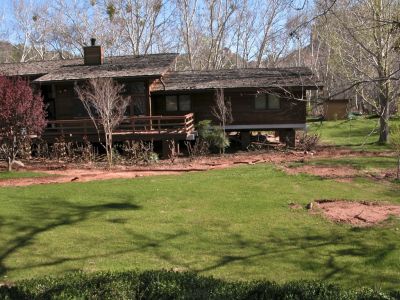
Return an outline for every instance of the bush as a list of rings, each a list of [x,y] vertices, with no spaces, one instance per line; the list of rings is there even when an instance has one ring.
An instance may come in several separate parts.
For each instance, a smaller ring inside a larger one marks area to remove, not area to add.
[[[316,149],[319,143],[320,139],[320,135],[318,134],[310,134],[304,133],[304,134],[300,136],[298,143],[298,148],[299,148],[304,151],[312,151]]]
[[[152,142],[134,141],[126,141],[122,147],[123,153],[126,159],[132,164],[150,164],[155,163],[159,160],[157,153],[154,152],[154,146]]]
[[[262,281],[250,281],[228,282],[210,277],[201,276],[188,272],[180,273],[169,271],[148,271],[141,273],[133,271],[132,272],[110,273],[72,273],[59,278],[51,277],[21,281],[12,287],[0,286],[0,299],[109,299],[288,299],[361,299],[400,299],[400,291],[386,293],[368,288],[357,290],[345,290],[335,285],[323,282],[307,282],[301,281],[288,283],[280,285],[272,282]]]
[[[229,144],[229,139],[226,135],[225,131],[219,126],[212,125],[210,120],[204,120],[199,122],[197,126],[197,131],[200,139],[206,142],[211,150],[217,150],[221,153],[223,153],[225,148],[229,147],[230,143]]]

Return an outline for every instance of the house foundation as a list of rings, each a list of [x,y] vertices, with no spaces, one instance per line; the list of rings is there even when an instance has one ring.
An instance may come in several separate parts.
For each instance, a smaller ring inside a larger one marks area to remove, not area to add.
[[[286,144],[286,146],[291,147],[295,147],[296,143],[296,134],[294,129],[281,129],[277,132],[279,132],[279,141]]]

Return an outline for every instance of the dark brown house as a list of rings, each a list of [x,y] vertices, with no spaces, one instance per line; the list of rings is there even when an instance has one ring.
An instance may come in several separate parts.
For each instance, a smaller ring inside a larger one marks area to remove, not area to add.
[[[169,141],[192,140],[196,137],[194,123],[206,119],[214,119],[211,113],[211,108],[214,103],[216,89],[223,89],[225,97],[229,98],[232,104],[233,123],[226,126],[226,130],[241,132],[244,137],[251,131],[270,130],[277,131],[293,145],[295,129],[306,129],[306,103],[298,99],[304,98],[307,90],[321,88],[308,68],[238,69],[211,71],[191,71],[181,72],[171,71],[178,55],[169,53],[138,56],[104,57],[102,47],[93,45],[84,49],[85,57],[81,59],[4,64],[0,64],[0,75],[9,76],[19,76],[29,79],[33,84],[41,89],[48,112],[48,125],[43,136],[49,142],[62,135],[69,139],[80,140],[85,136],[95,142],[98,137],[80,101],[74,91],[74,84],[93,78],[112,78],[124,84],[126,95],[131,95],[132,101],[125,118],[115,134],[115,139],[120,141],[132,139]]]

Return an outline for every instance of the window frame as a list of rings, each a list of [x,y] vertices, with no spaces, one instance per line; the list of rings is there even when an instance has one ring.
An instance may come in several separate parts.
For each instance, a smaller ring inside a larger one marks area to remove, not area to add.
[[[166,95],[165,98],[165,112],[171,113],[172,112],[182,112],[187,113],[191,111],[192,109],[192,99],[190,94],[184,94],[180,95],[175,94],[171,95]],[[176,110],[168,110],[167,107],[167,98],[170,97],[175,97],[176,101]],[[188,109],[183,110],[182,107],[181,102],[181,98],[182,100],[183,96],[187,96],[189,101],[189,105]]]
[[[259,94],[259,93],[255,95],[254,102],[254,108],[256,111],[260,111],[267,110],[268,104],[268,99],[267,94]],[[264,101],[264,107],[260,108],[257,108],[257,101],[261,100],[260,99]]]
[[[178,96],[176,95],[166,95],[165,98],[165,111],[168,112],[178,112],[179,110],[179,103]],[[176,104],[176,109],[171,110],[169,109],[168,108],[167,102],[168,97],[172,98],[173,97],[175,98]]]
[[[183,95],[178,95],[178,110],[181,112],[190,112],[192,109],[192,100],[190,95],[188,94],[181,94]],[[181,99],[185,96],[189,98],[185,99],[189,101],[189,104],[188,109],[183,110],[182,108],[181,101]]]
[[[258,112],[267,111],[276,111],[281,109],[281,98],[279,95],[266,93],[259,93],[255,95],[254,100],[254,110]],[[261,96],[264,97],[265,97],[265,107],[263,108],[257,108],[256,106],[257,98]],[[278,99],[279,107],[275,108],[270,108],[270,97],[276,97],[277,101]]]

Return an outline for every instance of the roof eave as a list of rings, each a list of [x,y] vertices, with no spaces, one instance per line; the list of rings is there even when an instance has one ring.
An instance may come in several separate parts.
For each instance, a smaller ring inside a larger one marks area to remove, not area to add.
[[[213,91],[216,89],[232,89],[230,90],[245,89],[253,90],[256,89],[277,89],[275,88],[284,89],[291,89],[314,90],[319,90],[323,89],[323,85],[292,85],[288,86],[280,85],[277,85],[273,86],[245,86],[227,87],[225,86],[217,87],[195,88],[197,87],[189,88],[170,88],[166,87],[165,89],[154,89],[150,92],[160,94],[167,92],[180,92],[201,91]]]
[[[37,79],[32,82],[39,83],[62,83],[69,82],[84,81],[97,78],[104,78],[123,79],[141,79],[139,78],[146,79],[157,79],[161,77],[161,74],[155,74],[157,75],[149,74],[151,75],[147,75],[127,76],[111,76],[113,77],[107,76],[97,77],[68,79],[52,80],[39,80],[40,78]]]

